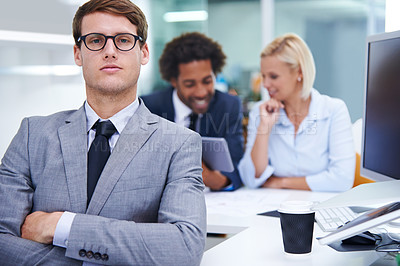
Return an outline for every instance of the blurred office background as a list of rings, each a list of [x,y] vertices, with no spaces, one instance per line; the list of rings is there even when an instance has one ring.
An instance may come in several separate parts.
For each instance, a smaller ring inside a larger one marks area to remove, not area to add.
[[[227,55],[227,65],[217,79],[219,89],[236,93],[243,99],[245,111],[264,94],[259,81],[259,55],[262,48],[275,37],[287,32],[293,32],[305,39],[312,51],[316,61],[317,73],[315,88],[322,93],[343,99],[348,106],[353,122],[362,116],[365,55],[365,37],[369,35],[383,32],[390,17],[396,17],[396,13],[392,16],[389,11],[399,10],[389,5],[397,5],[398,0],[188,0],[138,0],[134,2],[144,10],[149,22],[150,63],[142,68],[142,74],[139,81],[139,96],[165,87],[166,83],[162,81],[158,72],[158,59],[166,42],[184,32],[195,31],[203,32],[219,42]],[[72,18],[78,6],[85,2],[80,0],[17,0],[4,2],[0,12],[0,113],[3,120],[1,124],[0,159],[16,132],[23,117],[35,115],[45,115],[62,110],[80,108],[85,98],[84,85],[80,68],[75,65],[73,59],[73,42],[71,27]],[[386,26],[389,31],[397,29]]]

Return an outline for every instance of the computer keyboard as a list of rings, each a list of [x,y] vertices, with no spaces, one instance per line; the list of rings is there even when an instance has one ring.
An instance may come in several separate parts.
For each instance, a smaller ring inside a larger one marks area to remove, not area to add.
[[[336,230],[338,227],[356,218],[359,214],[355,213],[350,207],[337,207],[333,208],[326,208],[317,210],[315,214],[315,219],[317,223],[323,231],[328,232]]]

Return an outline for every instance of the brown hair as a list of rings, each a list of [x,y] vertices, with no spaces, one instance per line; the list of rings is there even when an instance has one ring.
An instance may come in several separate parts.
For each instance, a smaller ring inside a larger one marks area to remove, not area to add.
[[[225,63],[225,59],[226,57],[222,50],[221,45],[205,35],[197,32],[183,34],[175,38],[171,42],[167,43],[159,60],[159,67],[162,78],[169,82],[173,78],[177,78],[179,74],[179,64],[184,63],[189,63],[193,61],[210,59],[212,67],[214,73],[217,74],[221,71]]]
[[[78,39],[81,35],[81,27],[82,21],[84,16],[96,12],[105,12],[117,15],[121,15],[126,17],[133,25],[137,26],[137,34],[144,40],[139,42],[141,48],[146,41],[147,37],[148,25],[144,14],[139,7],[134,4],[129,0],[92,0],[87,2],[78,9],[74,17],[72,27],[73,25],[73,35],[76,45],[80,46]]]

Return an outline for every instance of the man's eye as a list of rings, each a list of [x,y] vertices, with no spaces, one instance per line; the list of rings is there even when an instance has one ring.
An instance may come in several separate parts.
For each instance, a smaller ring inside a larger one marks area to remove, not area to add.
[[[128,39],[120,39],[119,42],[125,44],[130,42],[130,40]]]
[[[102,41],[101,39],[91,39],[90,38],[89,43],[95,44],[99,44],[103,42]]]
[[[183,83],[184,87],[189,88],[191,88],[195,86],[195,84],[191,82],[187,82],[189,83]]]
[[[270,78],[273,79],[277,79],[278,77],[278,75],[270,75]]]

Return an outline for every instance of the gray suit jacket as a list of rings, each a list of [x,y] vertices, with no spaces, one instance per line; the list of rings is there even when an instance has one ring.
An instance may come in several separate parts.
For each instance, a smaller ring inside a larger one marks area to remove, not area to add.
[[[61,112],[47,117],[33,117],[24,119],[18,132],[9,146],[0,166],[0,265],[79,265],[84,261],[114,265],[196,265],[200,263],[204,248],[206,229],[206,212],[203,191],[204,187],[201,174],[201,140],[199,135],[150,113],[142,101],[139,107],[124,129],[101,175],[89,205],[86,209],[87,155],[87,139],[85,111],[83,107],[78,110]],[[21,238],[20,228],[28,214],[39,210],[44,212],[67,211],[77,213],[73,222],[66,249],[49,245],[45,245]],[[109,256],[107,261],[91,259],[78,255],[81,249]]]

